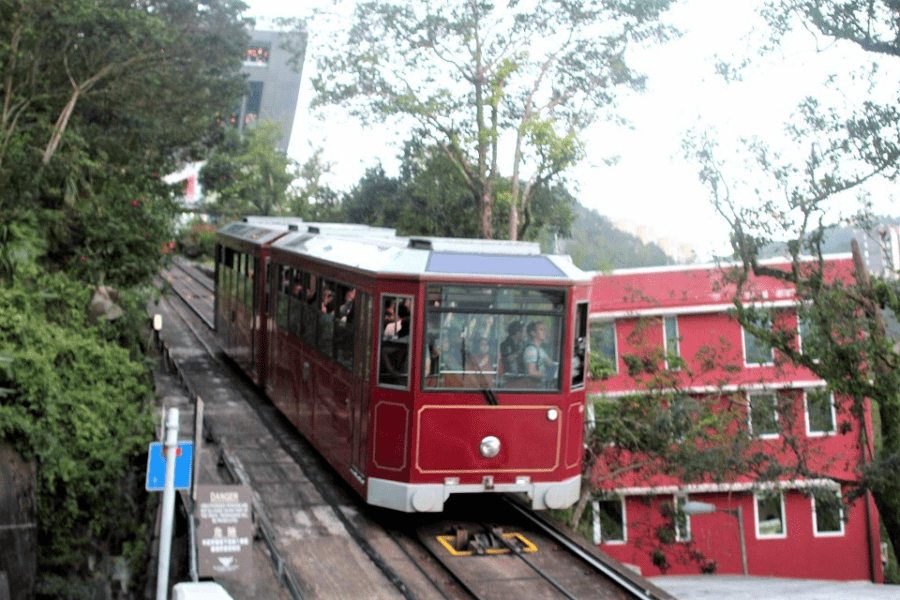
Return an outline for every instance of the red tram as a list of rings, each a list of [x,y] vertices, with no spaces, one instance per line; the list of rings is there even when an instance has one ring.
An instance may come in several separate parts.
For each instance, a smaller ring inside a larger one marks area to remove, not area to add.
[[[585,363],[590,279],[565,257],[542,255],[537,244],[496,241],[395,237],[376,227],[248,223],[230,223],[218,232],[216,262],[216,328],[227,351],[367,503],[403,511],[440,511],[451,493],[525,492],[535,508],[565,507],[577,501],[580,487],[585,388]]]

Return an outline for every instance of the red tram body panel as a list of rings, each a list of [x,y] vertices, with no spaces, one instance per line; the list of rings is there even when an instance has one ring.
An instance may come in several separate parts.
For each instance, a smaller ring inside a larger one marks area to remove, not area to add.
[[[218,244],[216,324],[222,324],[225,346],[286,416],[368,503],[403,511],[439,511],[452,493],[526,492],[535,508],[568,506],[577,500],[580,488],[585,389],[584,365],[591,280],[565,257],[541,255],[537,244],[431,238],[399,238],[376,228],[324,226],[305,231],[272,230],[249,243],[239,223],[220,229]],[[252,266],[254,302],[234,302],[251,270],[234,273],[243,263]],[[246,359],[248,340],[255,363]]]

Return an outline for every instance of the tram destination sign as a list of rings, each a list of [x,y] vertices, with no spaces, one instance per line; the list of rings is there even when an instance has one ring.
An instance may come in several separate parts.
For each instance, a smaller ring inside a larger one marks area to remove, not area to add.
[[[202,577],[232,576],[241,571],[250,569],[253,528],[251,511],[252,501],[252,492],[250,487],[245,485],[198,485],[195,515],[198,520],[197,537],[198,574]]]

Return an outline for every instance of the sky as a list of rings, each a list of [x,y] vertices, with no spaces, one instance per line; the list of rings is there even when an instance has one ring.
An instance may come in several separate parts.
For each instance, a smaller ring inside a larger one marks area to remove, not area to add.
[[[661,241],[669,254],[684,259],[693,251],[701,261],[729,253],[727,223],[713,210],[710,195],[697,178],[698,167],[685,159],[681,144],[688,131],[712,128],[722,145],[735,148],[738,138],[757,135],[778,145],[784,123],[804,96],[822,94],[822,82],[836,68],[848,71],[859,62],[859,54],[836,47],[826,47],[805,31],[795,35],[781,51],[755,61],[740,84],[727,84],[713,71],[716,57],[739,59],[753,54],[754,45],[748,36],[763,23],[754,11],[763,1],[680,0],[665,17],[685,35],[665,45],[636,50],[626,58],[648,76],[646,92],[630,96],[620,103],[619,112],[631,123],[627,127],[599,123],[585,133],[586,159],[570,172],[576,195],[581,204],[613,220],[619,227],[653,241]],[[318,147],[324,147],[324,158],[332,167],[330,186],[346,191],[371,167],[381,163],[389,175],[396,175],[400,146],[407,136],[388,131],[364,130],[350,119],[332,113],[325,124],[308,113],[312,94],[308,76],[314,71],[316,21],[309,21],[311,37],[289,155],[302,162]],[[266,27],[265,17],[307,17],[314,6],[338,11],[329,0],[309,0],[304,3],[285,3],[280,0],[246,0],[260,30]],[[881,212],[896,214],[896,205],[889,189],[881,199]],[[605,162],[616,156],[614,166]],[[346,11],[349,2],[339,3]]]

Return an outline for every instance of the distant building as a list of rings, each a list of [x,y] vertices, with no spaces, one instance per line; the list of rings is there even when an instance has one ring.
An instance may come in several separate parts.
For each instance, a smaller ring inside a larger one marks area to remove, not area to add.
[[[282,137],[276,148],[285,154],[289,146],[296,112],[308,36],[305,30],[300,33],[250,30],[250,42],[244,56],[242,71],[248,77],[248,93],[242,99],[232,118],[232,124],[242,132],[262,121],[276,121],[281,125]],[[204,162],[187,164],[179,171],[164,178],[169,183],[184,182],[183,206],[188,212],[184,221],[189,221],[200,213],[205,200],[198,178]]]
[[[716,266],[666,267],[623,270],[595,277],[591,305],[591,350],[599,350],[615,368],[607,379],[593,382],[587,392],[599,403],[646,390],[635,375],[630,374],[624,357],[657,366],[658,372],[694,397],[711,397],[746,423],[746,432],[761,451],[788,465],[799,460],[787,447],[801,448],[815,478],[782,480],[766,488],[743,476],[724,481],[681,482],[658,471],[626,472],[601,482],[608,493],[593,503],[596,542],[615,559],[637,567],[643,575],[715,573],[843,580],[883,580],[878,513],[869,495],[843,506],[834,500],[847,500],[847,487],[840,482],[853,481],[872,450],[871,418],[868,404],[861,418],[850,409],[850,402],[826,389],[825,383],[807,370],[776,360],[776,354],[743,328],[731,313],[734,290]],[[772,310],[772,320],[800,333],[797,342],[802,349],[803,322],[798,322],[798,301],[792,288],[771,278],[753,278],[743,301]],[[851,255],[831,255],[826,258],[828,276],[847,280],[853,275]],[[614,474],[628,457],[611,446],[598,462],[595,474]],[[704,514],[684,514],[687,503],[704,509]]]
[[[305,31],[301,33],[266,31],[250,31],[251,41],[244,58],[242,70],[248,76],[249,94],[244,97],[235,120],[238,127],[241,131],[259,121],[276,121],[281,124],[283,137],[277,149],[287,152],[293,127],[300,87],[302,71],[308,37]]]

